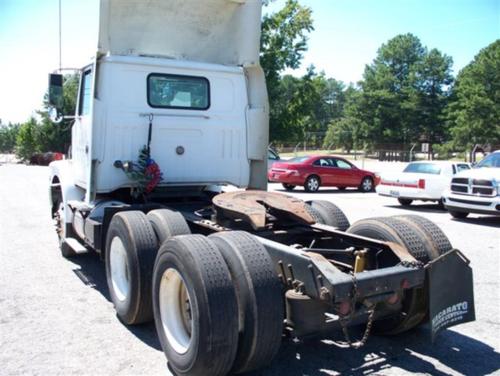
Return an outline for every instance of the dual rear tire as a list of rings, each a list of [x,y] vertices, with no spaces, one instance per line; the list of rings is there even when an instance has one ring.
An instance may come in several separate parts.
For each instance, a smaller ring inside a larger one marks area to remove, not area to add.
[[[415,215],[403,215],[391,217],[364,219],[353,224],[346,232],[367,237],[396,243],[403,247],[418,261],[425,264],[433,260],[452,249],[450,242],[440,228],[431,221],[423,217]],[[428,316],[428,292],[426,286],[404,291],[401,311],[395,316],[375,322],[375,329],[381,334],[391,335],[401,333],[411,329],[423,322]],[[392,265],[383,264],[378,267],[387,267]],[[394,260],[385,259],[390,263]]]
[[[219,375],[246,372],[268,365],[277,353],[281,342],[282,322],[284,315],[281,293],[281,286],[266,250],[256,239],[247,233],[236,231],[211,235],[207,238],[200,235],[179,236],[168,240],[161,247],[154,267],[153,284],[153,303],[155,322],[160,342],[172,368],[178,375]],[[176,300],[176,296],[188,298]]]
[[[160,342],[172,368],[178,375],[223,375],[229,373],[247,372],[268,365],[278,352],[281,342],[284,313],[281,285],[265,248],[250,234],[238,231],[216,234],[207,237],[189,234],[189,228],[180,214],[161,208],[146,214],[139,211],[126,211],[114,215],[108,230],[106,246],[106,273],[110,296],[120,320],[126,324],[140,324],[154,319]]]

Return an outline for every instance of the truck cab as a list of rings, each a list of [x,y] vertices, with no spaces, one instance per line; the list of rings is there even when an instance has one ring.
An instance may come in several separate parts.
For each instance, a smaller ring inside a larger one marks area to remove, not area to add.
[[[491,215],[500,215],[500,149],[487,156],[471,169],[463,171],[453,178],[448,188],[443,194],[443,203],[446,208],[454,218],[465,218],[471,213]]]
[[[75,185],[81,189],[88,204],[100,194],[108,194],[124,188],[132,188],[136,183],[119,167],[137,161],[141,149],[145,145],[164,175],[159,187],[166,191],[171,187],[186,186],[202,189],[208,186],[226,184],[265,190],[267,181],[268,105],[264,76],[259,64],[259,46],[260,4],[256,2],[218,0],[195,4],[188,17],[179,18],[169,10],[184,7],[183,1],[170,1],[167,5],[159,0],[145,5],[140,2],[122,2],[110,0],[101,2],[99,38],[95,59],[82,69],[74,124],[72,130],[72,159],[52,166],[52,178],[61,179],[59,171],[70,165]],[[49,93],[58,91],[50,87]],[[139,13],[142,17],[130,17]]]
[[[341,328],[350,346],[357,348],[367,341],[373,323],[385,334],[402,333],[430,319],[432,337],[450,326],[473,320],[472,272],[467,261],[435,224],[423,218],[378,218],[359,221],[351,227],[345,213],[331,202],[316,200],[307,203],[294,197],[266,191],[269,109],[264,74],[259,62],[261,0],[126,0],[101,0],[98,47],[94,60],[82,69],[74,124],[72,130],[72,158],[49,164],[50,204],[63,257],[70,258],[85,252],[97,252],[103,261],[110,298],[123,325],[133,325],[154,321],[162,348],[175,374],[199,376],[249,372],[267,366],[277,354],[285,332],[301,338]],[[62,76],[50,75],[49,101],[56,107],[61,103]],[[365,335],[359,341],[351,342],[346,327],[366,323]],[[227,184],[247,189],[220,193],[220,186]]]

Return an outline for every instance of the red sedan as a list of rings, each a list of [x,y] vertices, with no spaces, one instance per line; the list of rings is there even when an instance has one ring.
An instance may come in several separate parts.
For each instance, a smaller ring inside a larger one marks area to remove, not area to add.
[[[370,192],[374,189],[375,174],[369,171],[359,169],[348,161],[340,157],[327,155],[325,156],[307,156],[294,158],[286,161],[275,162],[268,173],[268,179],[272,182],[280,182],[286,190],[292,190],[297,186],[302,185],[307,192],[316,192],[320,186],[338,187],[341,191],[348,187],[356,187],[363,192]]]

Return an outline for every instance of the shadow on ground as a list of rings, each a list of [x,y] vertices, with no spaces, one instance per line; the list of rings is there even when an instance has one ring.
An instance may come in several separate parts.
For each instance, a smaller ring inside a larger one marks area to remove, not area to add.
[[[483,226],[495,227],[500,228],[500,216],[478,216],[480,217],[475,217],[469,218],[469,217],[462,219],[453,218],[454,221],[476,225]]]
[[[76,267],[72,270],[84,284],[98,291],[106,300],[111,301],[107,284],[104,264],[100,259],[98,255],[92,252],[87,254],[80,255],[70,260],[76,264]],[[127,325],[123,324],[126,329],[147,345],[157,350],[161,350],[161,346],[158,339],[154,323],[150,322],[145,324],[135,325]]]
[[[390,338],[372,336],[365,347],[357,350],[340,348],[330,340],[320,340],[295,343],[291,341],[284,342],[280,352],[271,367],[263,371],[250,374],[267,376],[279,374],[294,375],[331,375],[336,374],[357,375],[380,374],[386,369],[397,367],[409,372],[415,372],[436,375],[462,374],[467,375],[485,375],[494,372],[500,368],[500,354],[491,347],[481,342],[451,330],[445,331],[440,335],[435,344],[431,344],[426,328],[421,328],[402,335]],[[432,362],[437,362],[445,366],[438,370]],[[341,338],[337,335],[336,340]]]
[[[401,210],[402,211],[408,211],[417,213],[419,212],[434,213],[445,214],[451,218],[451,215],[443,208],[442,208],[437,204],[413,204],[409,206],[404,206],[396,204],[394,205],[385,205],[383,206]]]

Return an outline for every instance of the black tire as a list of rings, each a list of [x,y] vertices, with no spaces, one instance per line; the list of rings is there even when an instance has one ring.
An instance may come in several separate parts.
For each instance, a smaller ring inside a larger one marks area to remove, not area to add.
[[[367,176],[362,179],[359,188],[358,186],[359,191],[363,192],[364,193],[372,192],[374,189],[374,182],[372,178],[368,176]]]
[[[313,217],[317,223],[325,224],[330,226],[335,227],[342,231],[344,231],[348,229],[350,225],[349,221],[343,211],[338,207],[332,203],[328,201],[322,200],[314,200],[308,201],[305,204],[314,210],[308,210]]]
[[[319,189],[321,185],[321,181],[319,177],[315,175],[310,175],[306,180],[304,184],[304,188],[306,192],[317,192]]]
[[[453,218],[462,219],[466,218],[469,214],[469,212],[454,211],[450,210],[449,211],[450,214]]]
[[[414,200],[410,199],[399,198],[397,199],[399,203],[403,206],[410,206],[413,201]]]
[[[336,188],[340,191],[345,191],[346,189],[346,187],[338,187]]]
[[[190,228],[182,215],[178,212],[167,209],[156,209],[148,212],[147,216],[157,236],[159,245],[163,244],[165,240],[173,236],[191,234]]]
[[[62,256],[65,258],[72,258],[78,254],[65,242],[65,238],[71,237],[72,231],[71,224],[66,224],[64,220],[64,204],[61,196],[54,205],[58,209],[52,214],[56,222],[56,232],[57,232],[59,248]]]
[[[436,250],[438,256],[443,254],[447,252],[453,248],[448,238],[440,228],[433,222],[424,217],[417,215],[403,215],[394,217],[396,218],[408,221],[413,223],[421,229],[430,239],[433,244],[433,246]]]
[[[181,235],[169,239],[161,246],[154,266],[153,283],[153,305],[156,328],[161,345],[170,365],[176,374],[193,376],[212,375],[225,375],[230,371],[236,355],[238,338],[238,309],[234,286],[227,266],[222,256],[214,243],[202,235]],[[190,317],[190,331],[184,327],[185,335],[189,335],[189,341],[182,347],[172,338],[179,337],[179,332],[175,332],[176,325],[174,317],[180,309],[180,293],[166,294],[168,290],[166,286],[173,280],[168,277],[176,275],[180,277],[187,295],[188,310]],[[173,303],[179,306],[169,313]],[[171,324],[174,331],[170,331],[168,324]],[[160,299],[168,299],[161,304]],[[172,300],[168,301],[169,296]]]
[[[276,355],[280,347],[282,338],[284,312],[282,292],[282,287],[266,249],[251,235],[242,231],[233,231],[214,234],[209,237],[217,246],[227,264],[236,290],[240,320],[238,349],[233,367],[231,371],[235,373],[240,373],[258,369],[269,365]]]
[[[290,191],[295,190],[293,189],[297,186],[285,183],[282,183],[283,188],[288,191]]]
[[[152,321],[151,283],[154,262],[157,253],[158,245],[155,233],[149,221],[144,213],[140,211],[126,211],[115,214],[112,218],[107,232],[105,253],[106,275],[110,296],[120,320],[129,325]],[[120,260],[124,250],[125,258],[124,272],[120,270],[120,263],[113,260]],[[128,281],[123,283],[119,281],[124,278]],[[121,273],[125,275],[120,278]],[[119,248],[123,246],[123,251]]]
[[[446,211],[443,200],[441,199],[437,201],[437,205],[440,210]]]
[[[434,258],[431,242],[426,238],[424,233],[415,226],[397,218],[391,217],[389,218],[376,218],[360,220],[352,225],[346,232],[381,240],[393,242],[405,247],[412,256],[419,261],[425,263]],[[380,334],[391,335],[401,333],[410,330],[418,325],[426,318],[428,309],[427,291],[424,287],[405,290],[402,305],[402,309],[400,313],[394,317],[377,321],[374,325],[374,329]],[[392,265],[383,265],[380,267],[390,266]]]

